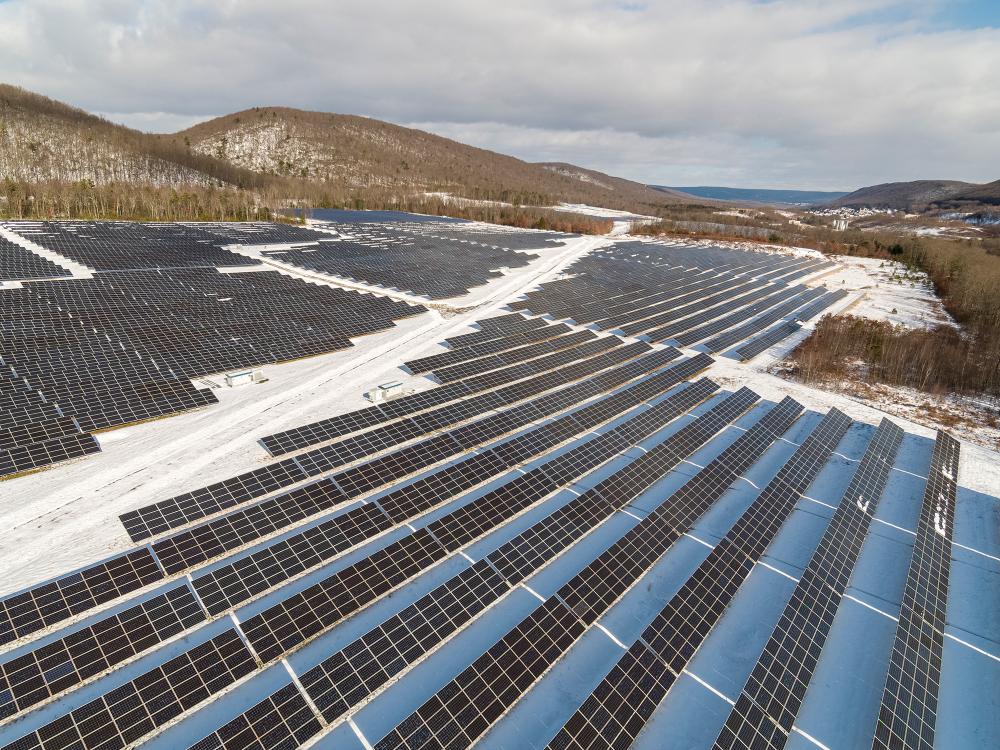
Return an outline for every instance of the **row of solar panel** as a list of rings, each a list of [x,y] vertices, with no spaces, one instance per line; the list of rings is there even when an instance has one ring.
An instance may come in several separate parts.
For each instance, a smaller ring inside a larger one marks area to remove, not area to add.
[[[263,493],[255,490],[258,485],[266,483],[269,491],[330,470],[380,448],[398,443],[494,409],[502,409],[519,401],[627,361],[649,350],[648,345],[636,344],[620,347],[618,338],[607,337],[524,364],[524,368],[538,376],[532,380],[512,383],[429,413],[423,417],[383,426],[378,432],[363,433],[345,444],[320,447],[274,465],[275,475],[264,477],[268,468],[256,470],[219,484],[182,495],[124,514],[121,520],[132,538],[137,541],[259,497]],[[466,449],[477,444],[476,431],[489,435],[504,416],[499,415],[491,422],[480,422],[455,435]],[[367,474],[388,470],[384,462],[370,469],[360,468],[344,475],[342,485],[371,484],[372,479],[362,479]],[[513,374],[506,370],[495,379],[501,383],[511,380]],[[380,407],[368,407],[384,422],[387,415]],[[441,435],[437,443],[454,446],[450,438]]]
[[[627,336],[642,333],[655,340],[684,335],[686,345],[745,320],[790,296],[781,287],[790,280],[819,270],[830,264],[811,259],[781,259],[763,263],[782,267],[765,274],[754,273],[762,261],[705,269],[703,258],[693,258],[697,270],[670,264],[651,269],[645,266],[643,277],[630,277],[635,272],[622,262],[622,248],[627,246],[614,246],[598,255],[582,259],[570,271],[578,271],[571,278],[555,282],[529,294],[528,300],[511,306],[515,309],[530,309],[579,322],[593,322],[601,328],[622,330]],[[631,280],[639,284],[641,288],[617,295],[611,294],[615,283],[624,284]],[[777,293],[770,301],[756,302],[769,294]],[[769,283],[783,273],[780,285]],[[743,305],[757,302],[750,308],[739,310]],[[670,260],[671,252],[664,252],[664,257]],[[627,272],[623,276],[619,273],[624,266]],[[591,294],[580,295],[581,288]],[[560,284],[567,288],[556,291]]]
[[[3,618],[0,639],[4,642],[18,638],[116,597],[121,593],[139,588],[162,576],[147,548],[142,548],[77,574],[0,601]],[[219,521],[162,541],[157,551],[164,556],[169,571],[181,570],[199,561],[236,547],[340,503],[348,498],[329,479],[257,505],[238,519],[225,517]],[[613,388],[667,363],[676,353],[655,353],[590,381],[593,396],[605,388]],[[705,367],[712,360],[702,357],[690,360],[664,379],[685,377]],[[93,586],[84,586],[91,578],[95,581]],[[388,483],[391,479],[381,478],[379,484]]]
[[[414,572],[417,566],[423,566],[439,558],[443,551],[435,542],[430,534],[426,532],[417,533],[406,538],[400,546],[404,553],[397,561],[405,561],[407,567],[401,570],[390,567],[395,578]],[[383,550],[370,557],[368,570],[371,574],[364,577],[365,583],[361,584],[366,596],[376,595],[383,590],[390,581],[380,584],[381,577],[385,575],[386,566],[377,564],[393,556]],[[255,651],[268,659],[274,652],[266,648],[266,643],[258,633],[259,627],[255,620],[246,622],[243,628],[251,642],[256,644]],[[319,616],[323,610],[319,607],[318,600],[313,596],[304,600],[309,601],[315,616]],[[37,737],[43,738],[54,733],[57,721],[38,732]],[[132,694],[132,685],[137,685],[143,682],[145,676],[118,690]],[[695,388],[694,403],[704,396],[704,389]],[[663,415],[660,424],[674,416],[678,410],[676,404],[672,413]],[[114,700],[106,697],[97,701],[92,704],[102,706]],[[127,732],[128,728],[118,724],[116,729],[121,733]],[[260,619],[265,622],[272,608],[264,613]],[[162,670],[153,670],[158,678]],[[690,395],[686,406],[692,404]],[[282,605],[287,608],[289,604],[287,600]],[[178,657],[175,662],[182,661],[182,657]],[[436,546],[438,552],[432,552]],[[143,716],[144,722],[149,717]],[[157,721],[154,715],[151,720]],[[285,609],[281,611],[296,611]]]
[[[295,521],[393,482],[430,465],[464,453],[468,448],[444,434],[381,459],[376,459],[355,469],[349,469],[315,485],[308,485],[244,511],[239,511],[157,541],[153,546],[159,560],[168,572],[177,572],[262,537]],[[492,433],[480,435],[483,442],[528,425],[533,421],[566,408],[577,401],[560,401],[547,404],[545,411],[533,409],[516,420],[495,419],[496,426]],[[587,394],[579,394],[583,398],[589,398],[611,387],[617,387],[635,375],[624,369],[609,373],[609,378],[588,382]],[[708,365],[705,359],[691,360],[666,377],[687,376]],[[394,497],[387,501],[390,513],[395,506]],[[502,455],[511,448],[498,447],[496,451]],[[364,472],[363,481],[356,476],[359,470]],[[564,430],[560,424],[555,430]]]
[[[347,688],[353,685],[351,689],[355,691],[352,695],[357,694],[356,691],[364,691],[367,695],[374,689],[376,685],[385,681],[374,675],[381,673],[389,674],[392,672],[385,672],[382,664],[373,655],[382,652],[370,650],[373,647],[386,647],[386,641],[385,637],[372,636],[372,638],[365,642],[365,648],[369,648],[369,653],[373,653],[372,663],[368,662],[367,657],[355,664],[350,664],[350,671],[347,667],[332,673],[345,680],[343,684],[345,693],[339,695],[347,696]],[[315,717],[311,717],[307,712],[292,712],[289,722],[282,720],[280,728],[276,723],[275,714],[276,706],[281,705],[286,705],[280,699],[282,695],[279,694],[265,701],[263,705],[267,705],[271,707],[270,718],[268,726],[271,726],[272,737],[276,738],[282,736],[281,732],[293,730],[300,733],[300,740],[302,736],[310,736],[318,731],[313,724]],[[874,463],[868,458],[877,443],[888,443],[888,441],[880,440],[879,434],[887,430],[880,430],[869,449],[866,453],[866,457],[862,461],[852,486],[845,495],[846,499],[852,497],[855,491],[864,493],[871,492],[875,492],[874,497],[881,493],[875,489],[880,480],[876,478],[869,478],[865,483],[861,484],[861,477],[865,477],[869,476],[869,470],[865,467],[871,465],[872,470],[878,469],[880,465],[883,472],[887,472],[888,465],[887,461],[891,462],[891,459],[883,459],[881,464]],[[424,654],[434,641],[434,637],[423,630],[425,641],[428,645],[426,647],[412,644],[402,649],[395,650],[390,649],[386,654],[386,660],[388,664],[393,665],[392,668],[404,668],[406,663],[405,659],[402,655],[403,651],[407,653],[415,655],[417,650],[423,649]],[[777,532],[777,526],[780,526],[780,519],[776,527],[774,523],[774,515],[777,511],[778,516],[781,517],[782,511],[774,506],[774,501],[772,500],[772,504],[754,515],[753,521],[758,527],[762,524],[770,530],[765,537],[763,543],[766,547],[766,538],[773,538],[773,534]],[[326,697],[327,700],[332,700],[331,707],[323,712],[332,711],[332,715],[325,717],[329,720],[334,716],[340,715],[344,709],[333,708],[333,706],[343,705],[346,697],[340,697],[330,698],[331,691],[329,674],[324,672],[320,681],[315,684],[322,684],[322,690],[317,690],[317,697]],[[753,554],[757,550],[762,550],[761,542],[758,531],[755,544],[753,528],[748,526],[749,531],[744,530],[736,531],[732,534],[733,538],[737,539],[743,551]],[[465,718],[462,723],[462,727],[468,727],[471,731],[477,727],[483,728],[488,727],[488,722],[484,725],[481,723],[487,719],[488,713],[479,714],[479,712],[470,710],[464,714]],[[792,467],[787,467],[787,471],[783,468],[786,480],[790,477],[799,482],[804,482],[806,487],[811,479],[808,475],[804,476],[801,474],[802,468],[801,465],[797,470]],[[234,725],[244,726],[244,732],[248,726],[258,726],[251,723],[250,719],[260,714],[259,709],[256,713],[252,711],[246,716],[242,717],[235,722]],[[296,716],[301,717],[303,721],[311,725],[313,728],[303,735],[302,732],[307,732],[302,727],[299,722],[295,721]],[[577,585],[581,585],[581,581],[589,581],[593,580],[593,569],[590,575],[581,577],[577,579]],[[363,683],[362,674],[369,675],[370,684],[358,687],[356,683]],[[648,546],[645,543],[640,545],[629,547],[633,551],[629,554],[634,554],[634,550],[643,550]],[[493,680],[490,685],[498,685],[497,680],[504,675],[491,673]],[[814,467],[822,464],[814,461],[810,465],[806,459],[802,459],[799,463]],[[397,634],[400,640],[399,642],[405,644],[410,642],[405,640],[405,634],[400,631]],[[228,726],[219,731],[224,735],[228,732],[235,731],[235,727]],[[531,631],[532,639],[532,643],[537,643],[540,641],[535,640],[540,634],[536,631]],[[493,576],[493,571],[480,567],[477,572],[486,572],[488,576]],[[641,697],[645,705],[649,705],[650,697],[648,693]],[[474,602],[468,605],[472,607],[473,611],[470,617],[475,615],[477,606]],[[486,584],[480,582],[478,591],[486,591]],[[662,658],[656,665],[660,671],[664,670]],[[617,571],[621,569],[621,563],[610,567],[611,570]],[[304,677],[303,684],[307,686],[307,690],[309,690],[309,685],[313,684]],[[461,626],[462,616],[458,616],[458,621],[455,626],[456,628]],[[599,743],[592,745],[581,745],[584,746],[603,747],[604,745]],[[648,659],[646,659],[644,669],[650,669]],[[518,654],[524,653],[524,651],[518,647],[515,652]],[[797,457],[806,447],[805,444],[796,454]],[[574,613],[579,611],[579,604],[573,608]],[[636,721],[630,721],[630,726],[637,726]],[[627,557],[620,562],[627,565],[628,564]],[[663,529],[655,536],[660,539]],[[671,507],[676,507],[676,502],[670,502]],[[839,437],[833,441],[834,446],[839,441]],[[777,479],[770,484],[777,485]],[[593,587],[588,584],[585,588],[589,589]],[[453,607],[448,610],[454,612],[455,608]],[[888,450],[888,446],[883,448],[883,451]],[[492,694],[499,694],[499,689]],[[524,681],[523,675],[519,680]],[[358,669],[363,669],[363,672],[359,672]],[[372,674],[372,669],[377,670]],[[211,741],[209,737],[206,742]],[[354,650],[349,653],[356,653]],[[672,676],[668,681],[672,681]],[[811,472],[812,468],[807,470]],[[646,683],[648,688],[648,679]],[[618,711],[621,712],[620,706]],[[503,591],[501,588],[501,596]],[[343,658],[343,654],[339,655]],[[563,594],[568,593],[564,591]]]
[[[259,262],[223,248],[228,244],[253,244],[303,241],[314,241],[323,235],[304,228],[281,224],[258,223],[225,225],[208,223],[198,224],[84,221],[5,222],[2,226],[27,240],[98,271],[164,268],[255,265]]]
[[[340,415],[262,438],[261,442],[271,455],[278,456],[364,429],[461,398],[495,388],[550,369],[563,360],[555,357],[541,357],[533,363],[524,363],[505,369],[449,383],[440,387],[396,398],[389,402]]]
[[[556,336],[570,332],[569,326],[562,324],[549,324],[539,321],[539,325],[524,331],[514,332],[498,337],[491,331],[481,331],[490,334],[491,338],[481,342],[462,345],[440,353],[404,362],[405,367],[416,375],[499,352],[542,340],[550,339]]]
[[[579,323],[597,322],[604,328],[633,322],[653,314],[655,305],[684,292],[686,296],[674,306],[695,300],[689,295],[696,287],[715,292],[727,285],[751,284],[762,287],[766,279],[754,282],[754,277],[761,277],[760,269],[777,267],[787,272],[786,280],[808,274],[824,266],[820,262],[773,255],[750,254],[711,248],[665,248],[649,243],[617,243],[578,260],[569,270],[570,277],[544,284],[540,291],[531,293],[526,301],[514,303],[512,309],[531,309],[536,313],[549,313],[556,318],[571,318]],[[634,264],[627,262],[637,250],[654,256],[658,262]]]
[[[802,494],[808,487],[847,431],[851,420],[833,409],[794,453],[672,598],[605,679],[561,730],[549,747],[588,748],[631,744],[672,685],[719,619]],[[631,684],[638,673],[650,671],[656,680],[638,683],[646,688],[644,693],[637,693]],[[695,512],[679,519],[681,529],[704,509],[698,507]],[[618,697],[628,693],[629,703],[618,703]],[[612,704],[615,714],[607,715]]]
[[[469,746],[520,697],[583,633],[609,604],[621,596],[670,544],[661,536],[669,527],[664,516],[654,511],[548,599],[375,746],[379,748]],[[759,397],[743,388],[630,465],[626,481],[604,481],[592,490],[600,498],[613,498],[611,506],[621,508],[655,483],[666,470],[701,446],[755,402]],[[673,509],[678,498],[673,497],[658,507]]]
[[[58,418],[73,418],[84,433],[216,403],[213,392],[193,387],[190,378],[235,368],[301,357],[350,346],[350,337],[391,327],[395,318],[421,313],[423,309],[376,297],[302,283],[273,272],[222,274],[213,269],[187,269],[164,272],[105,272],[92,278],[38,283],[0,291],[4,347],[0,368],[0,427],[30,432]],[[18,444],[0,457],[0,472],[13,473],[96,450],[96,440],[80,437]]]
[[[203,619],[186,586],[171,591],[172,609],[166,608],[163,596],[96,624],[6,665],[9,685],[19,710],[115,663],[106,657],[95,666],[92,662],[102,656],[95,646],[124,658],[142,649],[126,653],[129,643],[159,636],[159,641],[179,631],[186,615],[188,625]],[[535,502],[557,486],[564,486],[596,465],[629,448],[630,442],[618,436],[630,435],[633,444],[711,393],[714,387],[703,381],[628,421],[595,441],[590,441],[551,462],[432,524],[430,531],[452,552],[465,542],[457,542],[455,527],[475,520],[478,534],[484,533],[483,514],[492,512],[494,523],[501,523],[504,516],[498,513],[502,496],[507,496],[506,514],[513,514],[526,503]],[[203,604],[213,616],[335,554],[331,524],[342,539],[349,513],[257,552],[224,568],[220,568],[192,581]],[[358,509],[370,523],[382,520],[381,531],[391,525],[377,506],[368,503]],[[575,428],[582,431],[635,405],[635,398]],[[369,527],[368,534],[355,534],[339,551],[373,535]],[[160,611],[153,633],[149,631],[149,610]],[[674,371],[659,388],[667,389],[682,373]],[[314,555],[311,559],[302,552],[306,544],[313,545]],[[531,484],[535,494],[528,500],[524,485]],[[549,475],[556,477],[539,482],[534,479]],[[517,497],[517,509],[508,500]],[[365,524],[352,523],[360,531]]]
[[[322,228],[332,233],[314,245],[277,250],[264,250],[263,255],[296,267],[437,299],[463,296],[470,290],[502,275],[501,269],[522,267],[539,256],[514,250],[543,249],[562,245],[570,236],[553,234],[479,231],[471,224],[356,224],[328,223]]]
[[[68,270],[0,235],[0,281],[23,280],[66,277],[71,275]]]

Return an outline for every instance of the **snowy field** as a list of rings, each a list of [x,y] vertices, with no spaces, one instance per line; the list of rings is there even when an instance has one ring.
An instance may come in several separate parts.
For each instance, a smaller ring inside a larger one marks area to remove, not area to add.
[[[524,738],[551,737],[709,553],[825,414],[835,406],[855,421],[727,610],[642,732],[635,747],[651,750],[710,747],[842,497],[875,426],[888,414],[906,433],[887,486],[789,744],[794,750],[845,749],[869,745],[896,624],[935,432],[915,405],[912,415],[874,399],[822,390],[779,377],[775,367],[813,328],[809,322],[800,331],[748,363],[722,353],[705,374],[725,389],[637,446],[419,574],[409,583],[221,693],[210,708],[174,719],[143,746],[156,750],[186,747],[316,664],[654,446],[744,385],[763,400],[574,546],[542,568],[419,662],[306,745],[312,748],[366,750],[551,595],[756,423],[767,408],[789,395],[807,411],[583,637],[478,743],[482,748],[531,748]],[[472,322],[502,312],[506,304],[563,273],[577,258],[612,241],[606,237],[580,237],[462,297],[434,304],[427,313],[400,321],[394,328],[358,339],[346,350],[261,369],[268,382],[229,389],[213,376],[218,405],[98,434],[102,453],[1,483],[0,595],[7,595],[132,547],[117,515],[233,476],[273,461],[258,442],[261,437],[368,405],[361,394],[379,383],[400,380],[408,392],[433,387],[429,378],[406,375],[402,362],[445,351],[444,338],[473,331]],[[941,749],[1000,746],[1000,454],[963,441],[937,733]],[[845,312],[917,327],[951,322],[922,279],[904,278],[894,266],[855,258],[836,258],[838,264],[799,281],[849,294],[826,312]],[[0,728],[0,745],[9,742],[232,626],[225,615]],[[235,610],[238,623],[486,493],[504,480],[498,478],[383,534]],[[678,242],[812,256],[814,251],[739,243]],[[314,283],[347,284],[267,259],[273,269]],[[614,234],[624,236],[635,216],[619,216]],[[380,288],[354,285],[360,291],[406,297]],[[286,529],[254,545],[255,549],[291,533]],[[538,458],[504,476],[515,476],[541,463]],[[588,434],[556,449],[556,455],[593,436]],[[622,421],[622,417],[594,431],[600,433]]]
[[[433,385],[426,377],[408,377],[400,367],[403,361],[444,350],[439,343],[447,337],[472,330],[468,324],[498,312],[506,301],[546,280],[593,247],[609,242],[605,238],[582,237],[542,254],[540,258],[436,310],[400,321],[394,328],[355,340],[352,348],[299,361],[263,367],[268,383],[213,390],[221,403],[210,407],[98,434],[102,452],[0,484],[0,511],[6,521],[0,533],[0,595],[105,557],[132,544],[117,519],[120,513],[228,478],[272,460],[257,441],[267,435],[368,405],[362,394],[380,383],[402,380],[406,390],[419,390]],[[318,274],[307,274],[308,281],[340,285],[332,279],[321,281]],[[300,276],[292,267],[280,269],[292,276]],[[221,386],[222,377],[208,378]]]

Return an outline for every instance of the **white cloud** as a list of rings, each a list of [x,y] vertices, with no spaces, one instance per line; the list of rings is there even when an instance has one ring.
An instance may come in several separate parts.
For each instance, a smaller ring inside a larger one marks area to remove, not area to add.
[[[156,133],[174,133],[188,128],[200,122],[210,119],[215,115],[190,115],[165,112],[94,112],[99,116],[116,123],[147,132]]]
[[[680,0],[639,4],[588,0],[478,2],[471,0],[331,2],[312,0],[195,2],[191,0],[12,0],[0,4],[0,68],[11,82],[133,124],[161,130],[227,111],[272,104],[365,114],[404,123],[433,123],[432,130],[535,160],[561,159],[652,182],[843,188],[887,180],[946,177],[984,181],[1000,178],[1000,30],[933,29],[928,23],[934,3],[906,3],[901,0],[775,0]]]

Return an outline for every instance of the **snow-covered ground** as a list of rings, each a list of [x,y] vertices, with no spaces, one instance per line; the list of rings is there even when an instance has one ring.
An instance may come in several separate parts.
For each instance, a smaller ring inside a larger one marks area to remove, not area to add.
[[[844,313],[916,328],[928,328],[940,325],[955,325],[953,321],[934,292],[930,281],[924,273],[909,270],[899,262],[847,256],[830,256],[841,266],[823,279],[831,289],[843,289],[859,294]]]
[[[425,192],[421,194],[426,197],[439,199],[444,202],[460,206],[484,206],[513,207],[513,204],[507,202],[482,199],[473,199],[453,195],[447,192],[435,191],[437,192]]]
[[[635,221],[658,221],[657,217],[637,214],[627,211],[592,206],[585,204],[572,204],[563,202],[551,207],[556,210],[603,218],[617,219]]]
[[[398,367],[403,361],[444,350],[438,342],[467,328],[475,320],[496,313],[506,303],[548,279],[555,278],[579,256],[610,241],[600,237],[581,237],[511,273],[425,314],[401,321],[395,328],[356,340],[354,348],[295,362],[265,367],[266,383],[232,389],[216,388],[220,404],[156,421],[100,433],[102,453],[0,484],[0,509],[7,522],[0,532],[0,568],[7,573],[0,584],[0,594],[101,558],[129,545],[117,518],[119,513],[227,478],[262,465],[270,459],[256,441],[266,435],[364,406],[363,392],[382,382],[401,379],[408,390],[431,387],[427,378],[408,376]],[[840,267],[804,280],[808,284],[847,289],[852,294],[829,312],[847,311],[911,325],[947,320],[942,308],[928,287],[910,279],[898,284],[899,268],[867,259],[837,257]],[[806,405],[817,409],[837,405],[860,420],[877,422],[886,401],[856,392],[837,393],[793,383],[768,371],[812,329],[808,323],[800,332],[746,365],[721,356],[712,372],[724,386],[750,385],[769,398],[791,392]],[[909,419],[908,429],[929,435],[926,404],[915,396],[893,400],[892,414]],[[661,244],[724,244],[735,248],[816,257],[817,251],[743,242],[665,241]],[[993,444],[997,431],[985,425],[979,430],[957,432],[980,443]],[[317,283],[341,284],[337,280],[284,266],[281,271]],[[43,527],[46,547],[31,544]]]
[[[118,514],[255,469],[271,460],[257,441],[267,435],[365,406],[363,393],[380,383],[402,379],[405,389],[421,389],[433,385],[426,377],[407,377],[399,367],[403,361],[439,351],[446,337],[469,331],[471,322],[496,313],[506,302],[551,277],[582,254],[609,241],[602,237],[581,237],[471,292],[452,306],[405,319],[394,328],[355,340],[353,348],[293,362],[262,367],[267,383],[214,390],[221,403],[202,409],[98,434],[102,452],[0,483],[0,512],[5,520],[0,535],[0,595],[106,557],[132,545],[117,518]],[[207,379],[221,385],[221,377]],[[281,269],[293,276],[296,269]]]
[[[361,393],[381,381],[402,380],[406,389],[430,388],[428,379],[404,375],[401,362],[442,351],[444,338],[470,330],[470,323],[501,311],[506,303],[564,271],[575,259],[609,239],[584,236],[439,309],[401,321],[398,327],[357,340],[352,349],[263,369],[267,383],[215,391],[221,403],[205,409],[101,434],[100,454],[1,484],[0,596],[89,563],[131,546],[116,516],[122,512],[233,476],[271,461],[256,441],[265,435],[365,406]],[[857,421],[778,537],[682,678],[640,737],[639,747],[659,748],[666,733],[698,748],[729,711],[720,694],[731,698],[755,660],[751,652],[768,635],[809,555],[838,500],[873,428],[894,404],[791,382],[770,369],[811,331],[809,326],[747,364],[719,355],[707,375],[729,391],[746,385],[771,403],[791,395],[810,412],[677,544],[593,628],[484,739],[483,747],[517,747],[526,720],[550,730],[560,723],[622,653],[619,643],[632,641],[726,530],[822,415],[835,406]],[[870,694],[885,664],[871,659],[873,637],[881,660],[888,652],[907,558],[885,547],[911,544],[934,428],[919,415],[891,414],[908,434],[851,587],[803,709],[804,727],[831,747],[852,747],[866,724],[831,720],[852,714],[851,700],[875,707]],[[997,684],[1000,651],[990,635],[1000,597],[1000,474],[996,452],[963,442],[946,658],[942,684],[941,738],[1000,739],[991,705]],[[707,444],[624,511],[617,514],[521,586],[362,708],[311,745],[317,748],[363,748],[362,735],[374,741],[537,605],[533,592],[550,595],[729,444],[762,413],[759,407]],[[851,292],[832,312],[844,310],[924,326],[940,311],[920,286],[892,282],[893,269],[845,257],[840,267],[804,280]],[[287,657],[291,670],[300,674],[469,564],[456,554]],[[153,749],[188,745],[289,680],[280,663],[227,691],[208,709],[183,718],[149,743]],[[402,527],[242,608],[240,622],[292,589],[299,590],[410,531]],[[467,548],[474,560],[576,495],[566,489]],[[173,655],[232,624],[224,617],[165,646]],[[164,659],[161,653],[147,655],[115,671],[118,685]],[[59,712],[93,698],[100,682],[59,699]],[[812,256],[816,251],[708,241],[757,251]],[[582,490],[624,463],[621,458],[577,484]],[[651,447],[690,418],[683,417],[643,444]],[[972,674],[987,681],[969,695],[962,676]],[[444,512],[442,508],[414,522],[422,527]],[[452,503],[463,504],[486,490],[481,488]],[[843,688],[847,678],[861,689]]]

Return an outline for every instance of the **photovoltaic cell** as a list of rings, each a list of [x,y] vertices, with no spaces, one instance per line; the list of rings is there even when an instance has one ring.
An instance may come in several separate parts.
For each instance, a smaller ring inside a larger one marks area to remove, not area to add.
[[[801,495],[811,483],[849,427],[850,420],[834,408],[807,438],[688,580],[672,598],[619,663],[588,698],[552,741],[549,747],[577,750],[630,745],[731,601]],[[678,535],[694,520],[693,514],[675,501],[662,504],[657,510]],[[648,671],[656,678],[639,683],[641,691],[633,684]],[[694,512],[703,512],[704,506],[695,503]],[[655,660],[661,663],[653,669],[647,666]]]
[[[256,669],[255,661],[235,630],[230,629],[90,702],[46,724],[37,730],[5,746],[5,750],[49,750],[53,748],[76,748],[82,750],[104,750],[108,748],[124,748]]]
[[[22,711],[164,641],[204,620],[204,615],[187,586],[183,585],[47,644],[0,665],[0,719]]]
[[[793,725],[853,570],[903,436],[901,428],[884,419],[869,444],[831,521],[736,703],[716,743],[716,748],[783,748]]]
[[[898,625],[873,743],[877,750],[901,747],[928,750],[935,746],[935,733],[950,565],[960,448],[959,442],[943,431],[938,431],[917,527],[915,544],[906,581]]]

